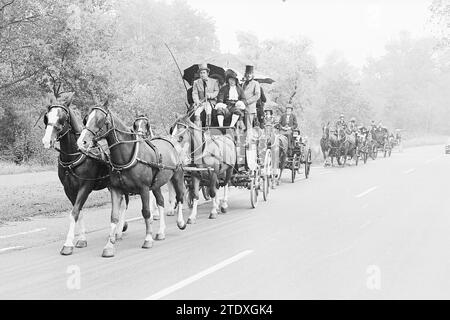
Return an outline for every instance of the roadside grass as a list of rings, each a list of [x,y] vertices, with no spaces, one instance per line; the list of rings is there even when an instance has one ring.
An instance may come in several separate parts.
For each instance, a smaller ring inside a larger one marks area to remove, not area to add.
[[[0,175],[6,175],[26,173],[35,172],[48,171],[52,171],[53,169],[56,173],[56,165],[45,165],[34,163],[32,162],[18,165],[11,161],[0,160]]]
[[[72,208],[72,206],[65,194],[60,182],[57,178],[55,181],[46,183],[32,182],[28,182],[20,187],[16,186],[2,186],[0,194],[0,225],[9,222],[27,220],[35,216],[58,216],[69,213]],[[83,208],[101,207],[110,202],[110,196],[109,192],[106,188],[105,190],[92,192]],[[57,174],[56,172],[51,174]]]
[[[408,138],[403,141],[403,147],[406,148],[416,147],[430,145],[444,145],[447,141],[449,138],[448,136],[440,135],[426,135],[428,136],[423,136]]]

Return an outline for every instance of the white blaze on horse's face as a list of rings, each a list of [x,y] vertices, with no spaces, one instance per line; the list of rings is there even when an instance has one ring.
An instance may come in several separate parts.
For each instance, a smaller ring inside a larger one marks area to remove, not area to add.
[[[43,136],[42,141],[44,148],[49,149],[52,145],[56,136],[56,131],[53,125],[47,125],[45,131],[44,138]],[[52,108],[47,114],[47,118],[48,124],[53,124],[57,123],[58,119],[58,108]]]
[[[88,148],[89,145],[87,141],[86,140],[86,135],[89,131],[85,129],[83,129],[77,141],[77,145],[79,149],[84,149]],[[85,127],[91,127],[94,120],[95,115],[95,111],[94,111],[89,114]]]

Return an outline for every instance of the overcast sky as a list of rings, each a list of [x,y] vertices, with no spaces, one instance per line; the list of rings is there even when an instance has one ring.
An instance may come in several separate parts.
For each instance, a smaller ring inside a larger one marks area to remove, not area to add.
[[[405,30],[418,37],[429,34],[429,29],[426,25],[429,15],[428,8],[432,0],[285,0],[226,0],[186,0],[192,7],[201,11],[213,18],[216,22],[218,39],[219,37],[222,52],[236,53],[238,49],[236,38],[236,31],[240,30],[253,32],[261,39],[280,37],[289,39],[301,35],[311,39],[313,43],[313,52],[319,63],[323,62],[325,57],[335,50],[344,56],[354,65],[358,67],[362,66],[368,56],[378,56],[383,54],[384,46],[390,39],[397,37],[400,31]]]

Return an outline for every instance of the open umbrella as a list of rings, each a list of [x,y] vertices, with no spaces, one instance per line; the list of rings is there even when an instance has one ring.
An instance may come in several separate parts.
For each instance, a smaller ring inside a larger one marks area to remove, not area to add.
[[[273,79],[264,75],[259,74],[255,74],[254,79],[260,83],[262,83],[271,84],[275,82]]]
[[[190,67],[184,70],[183,77],[184,81],[185,80],[192,86],[193,83],[198,75],[198,73],[199,69],[198,64],[195,64]],[[210,70],[210,77],[217,76],[224,78],[225,76],[225,70],[222,68],[212,64],[207,64],[207,65]]]

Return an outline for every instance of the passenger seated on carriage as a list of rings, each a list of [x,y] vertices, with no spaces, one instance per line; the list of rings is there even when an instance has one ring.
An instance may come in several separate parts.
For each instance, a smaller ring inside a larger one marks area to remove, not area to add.
[[[238,80],[236,72],[230,69],[228,69],[225,74],[225,80],[226,84],[220,90],[217,99],[216,112],[217,110],[217,120],[219,124],[219,128],[224,126],[224,120],[226,119],[230,127],[234,127],[239,120],[239,126],[238,128],[242,129],[243,123],[241,120],[244,114],[244,111],[246,107],[246,100],[245,96],[244,91],[240,86]]]
[[[195,121],[199,126],[200,122],[200,117],[203,112],[207,113],[206,114],[206,126],[210,126],[211,124],[212,109],[213,109],[216,103],[217,96],[219,92],[219,85],[217,80],[210,78],[209,75],[210,70],[205,62],[205,64],[199,64],[199,72],[200,78],[194,81],[193,86],[192,96],[194,103],[195,113]]]
[[[345,122],[345,118],[343,114],[342,113],[339,117],[339,119],[336,123],[335,128],[336,126],[336,131],[340,131],[338,130],[341,129],[346,130],[347,128],[347,123]]]
[[[271,107],[268,107],[264,108],[264,124],[269,126],[273,126],[275,123],[275,119],[273,115],[273,110]]]
[[[348,126],[348,131],[349,129],[350,133],[355,133],[357,130],[356,119],[353,117],[352,117]]]
[[[291,153],[293,148],[293,143],[292,130],[296,130],[298,127],[298,123],[295,114],[291,113],[293,112],[293,106],[289,104],[286,108],[286,112],[281,116],[280,123],[280,128],[283,132],[283,134],[287,137],[288,141],[288,153]]]

